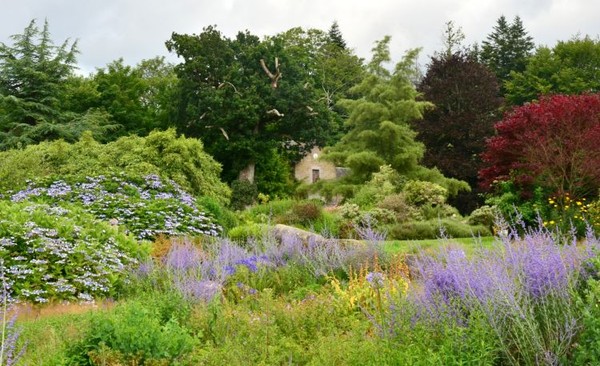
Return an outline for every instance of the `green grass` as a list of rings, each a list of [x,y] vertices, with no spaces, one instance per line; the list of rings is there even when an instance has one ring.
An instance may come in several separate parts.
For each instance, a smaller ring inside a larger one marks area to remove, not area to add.
[[[390,254],[415,254],[421,251],[432,251],[445,246],[460,246],[469,255],[475,253],[478,249],[485,248],[490,248],[496,243],[498,243],[498,238],[491,236],[486,237],[476,238],[471,237],[465,238],[439,239],[415,240],[400,240],[386,241],[384,245],[385,251]]]

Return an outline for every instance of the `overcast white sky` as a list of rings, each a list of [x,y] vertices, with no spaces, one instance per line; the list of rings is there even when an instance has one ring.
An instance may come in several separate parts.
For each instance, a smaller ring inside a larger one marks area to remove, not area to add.
[[[164,43],[172,33],[200,33],[205,26],[214,25],[229,38],[242,29],[260,36],[271,35],[295,27],[327,29],[337,20],[346,42],[359,56],[369,59],[373,42],[388,34],[392,36],[391,48],[394,59],[399,59],[406,49],[423,46],[420,64],[426,64],[431,54],[441,48],[441,35],[445,22],[451,20],[461,27],[466,35],[466,43],[481,42],[490,32],[501,14],[512,20],[515,15],[521,16],[525,27],[537,44],[554,45],[557,40],[567,40],[577,33],[597,37],[600,33],[600,1],[596,0],[334,0],[82,0],[0,0],[0,42],[10,43],[9,36],[21,33],[31,19],[38,19],[40,26],[47,17],[54,44],[61,44],[66,38],[77,39],[81,53],[77,59],[84,74],[121,57],[129,64],[136,64],[141,60],[163,55],[176,63],[176,57],[168,55]]]

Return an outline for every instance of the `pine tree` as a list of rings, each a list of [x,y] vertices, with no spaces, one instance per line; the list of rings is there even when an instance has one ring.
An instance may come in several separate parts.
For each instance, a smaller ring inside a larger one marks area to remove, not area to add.
[[[347,45],[345,41],[339,28],[337,21],[334,21],[328,32],[330,42],[336,45],[342,49],[346,49]]]
[[[503,15],[498,20],[493,32],[487,36],[487,40],[482,42],[481,59],[491,70],[495,72],[499,80],[503,83],[509,78],[511,71],[520,72],[524,71],[529,57],[535,47],[532,36],[528,36],[520,17],[516,16],[510,25]]]

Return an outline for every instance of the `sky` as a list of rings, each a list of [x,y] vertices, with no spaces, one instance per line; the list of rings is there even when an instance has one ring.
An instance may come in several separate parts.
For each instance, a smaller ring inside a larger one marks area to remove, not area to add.
[[[332,0],[83,0],[0,0],[0,42],[12,45],[11,35],[20,34],[33,18],[41,27],[47,18],[52,39],[57,46],[68,39],[77,40],[80,53],[78,57],[79,73],[88,74],[122,57],[126,64],[134,65],[144,59],[162,56],[175,63],[179,62],[175,55],[169,54],[164,45],[173,32],[184,34],[199,34],[205,26],[214,25],[227,37],[234,37],[237,32],[247,30],[261,37],[276,34],[294,27],[328,29],[337,20],[346,43],[359,56],[369,60],[374,42],[389,34],[392,38],[390,48],[394,60],[399,60],[407,49],[422,47],[419,63],[425,65],[432,54],[442,49],[442,34],[445,22],[452,21],[461,28],[466,36],[465,43],[470,44],[483,41],[492,30],[501,14],[511,20],[518,15],[537,45],[553,46],[558,40],[567,40],[578,34],[594,37],[600,36],[600,1],[596,0]]]

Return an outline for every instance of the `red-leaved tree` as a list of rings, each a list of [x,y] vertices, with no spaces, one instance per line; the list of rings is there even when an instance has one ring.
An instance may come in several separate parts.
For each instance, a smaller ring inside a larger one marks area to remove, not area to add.
[[[561,196],[568,192],[578,197],[597,195],[600,187],[600,94],[587,94],[585,95],[557,95],[543,98],[538,102],[519,107],[506,114],[503,120],[494,125],[498,135],[487,140],[486,150],[482,155],[485,167],[479,171],[480,183],[484,189],[491,190],[496,182],[510,180],[525,192],[530,191],[533,186],[540,186]]]

